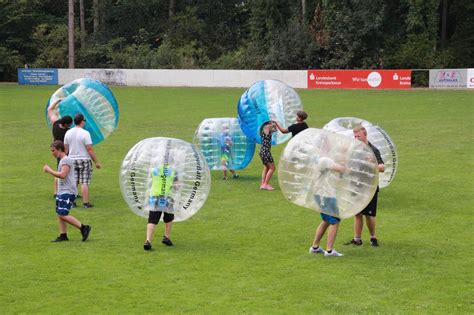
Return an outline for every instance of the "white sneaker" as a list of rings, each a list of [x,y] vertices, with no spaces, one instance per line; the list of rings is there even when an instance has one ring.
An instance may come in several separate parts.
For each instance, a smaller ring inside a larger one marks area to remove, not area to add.
[[[338,252],[334,249],[330,252],[327,252],[327,250],[324,254],[324,256],[329,257],[329,256],[333,256],[337,257],[344,256],[343,254]]]
[[[325,250],[319,247],[316,249],[315,249],[311,246],[309,249],[309,253],[311,254],[315,254],[319,253],[324,254],[326,253]]]

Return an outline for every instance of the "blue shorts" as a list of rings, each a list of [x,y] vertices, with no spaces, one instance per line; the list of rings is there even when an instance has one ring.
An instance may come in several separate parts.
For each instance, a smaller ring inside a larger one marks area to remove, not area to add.
[[[322,197],[318,195],[315,195],[315,200],[322,212],[321,215],[322,220],[326,221],[327,222],[332,225],[339,223],[342,220],[332,215],[339,215],[339,211],[336,198],[330,197]]]
[[[70,213],[69,212],[72,207],[75,200],[76,196],[73,194],[64,193],[56,196],[56,213],[61,216],[66,216]]]
[[[320,214],[323,221],[325,221],[331,225],[333,225],[338,224],[341,220],[341,219],[322,213]]]

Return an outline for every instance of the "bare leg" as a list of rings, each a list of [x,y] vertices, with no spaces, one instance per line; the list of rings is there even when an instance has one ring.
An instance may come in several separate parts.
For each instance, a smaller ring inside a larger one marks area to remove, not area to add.
[[[167,238],[171,238],[170,237],[172,222],[167,222],[169,223],[165,223],[165,229],[164,234]]]
[[[88,184],[81,184],[81,188],[83,203],[89,203],[89,188]]]
[[[376,218],[372,216],[366,216],[366,223],[369,230],[370,236],[372,238],[376,238],[376,234],[375,230],[376,224]]]
[[[59,216],[60,220],[74,226],[79,229],[81,228],[81,222],[79,220],[74,217],[70,215],[65,215],[67,216]]]
[[[265,164],[262,172],[261,185],[261,186],[265,185],[265,180],[268,170],[267,164],[266,166]]]
[[[146,240],[150,242],[151,243],[153,238],[154,228],[155,230],[156,225],[151,223],[148,223],[147,226],[146,236]]]
[[[264,185],[268,185],[271,178],[275,170],[275,166],[274,163],[269,163],[268,170],[264,180]]]
[[[56,217],[58,218],[58,222],[60,234],[66,234],[67,232],[67,227],[66,223],[62,220],[60,216]]]
[[[354,224],[354,239],[356,240],[360,240],[361,238],[363,226],[363,215],[359,214],[358,213],[355,217]]]
[[[320,242],[325,232],[329,225],[330,224],[325,221],[322,221],[317,228],[315,234],[315,238],[313,242],[313,247],[319,247]]]
[[[339,223],[331,225],[330,224],[329,228],[327,240],[327,245],[326,249],[327,251],[331,251],[333,248],[338,229]]]
[[[226,178],[227,176],[227,169],[223,169],[223,177]]]

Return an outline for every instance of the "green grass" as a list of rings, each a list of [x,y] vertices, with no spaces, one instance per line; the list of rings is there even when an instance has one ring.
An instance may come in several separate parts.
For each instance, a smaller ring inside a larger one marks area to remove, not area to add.
[[[43,87],[0,85],[1,166],[0,171],[0,308],[2,313],[259,313],[303,314],[308,313],[473,313],[473,242],[474,91],[361,91],[299,90],[311,126],[320,128],[334,117],[351,116],[363,118],[383,127],[396,143],[400,162],[395,181],[379,195],[378,233],[381,247],[375,249],[365,245],[359,249],[341,245],[352,237],[352,219],[342,221],[335,247],[346,255],[337,260],[307,254],[320,218],[316,212],[295,206],[285,200],[280,190],[269,192],[258,190],[261,166],[257,155],[238,180],[221,181],[221,172],[213,172],[211,193],[204,207],[191,219],[173,226],[172,236],[175,246],[169,249],[156,242],[152,252],[143,251],[146,220],[133,214],[122,199],[118,182],[119,167],[127,151],[141,139],[158,136],[179,138],[191,142],[197,125],[206,117],[235,117],[237,101],[244,89],[152,88],[112,88],[120,106],[119,128],[105,141],[95,148],[104,169],[95,171],[91,191],[91,202],[97,206],[90,210],[76,209],[71,213],[93,227],[89,242],[82,243],[78,231],[70,229],[70,243],[49,243],[57,234],[51,176],[42,172],[43,163],[54,165],[55,161],[48,151],[51,137],[44,118],[44,104],[57,87]],[[272,149],[277,162],[284,145]],[[158,241],[164,228],[160,222],[155,234]],[[276,174],[271,183],[278,187]]]

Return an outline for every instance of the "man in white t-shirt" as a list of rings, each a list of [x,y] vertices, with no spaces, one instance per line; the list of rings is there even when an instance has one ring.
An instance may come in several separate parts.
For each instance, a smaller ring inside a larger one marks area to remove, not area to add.
[[[94,161],[96,168],[100,170],[101,166],[93,149],[90,133],[83,128],[86,122],[82,114],[79,113],[74,116],[75,127],[67,131],[64,140],[65,151],[74,163],[74,167],[76,183],[81,185],[81,189],[84,208],[91,208],[93,205],[89,203],[89,189],[92,173],[92,164],[91,160]]]

